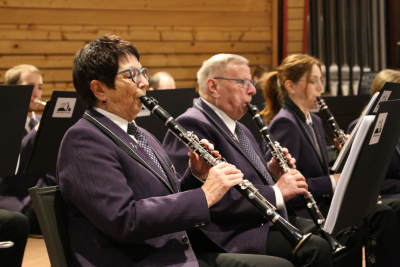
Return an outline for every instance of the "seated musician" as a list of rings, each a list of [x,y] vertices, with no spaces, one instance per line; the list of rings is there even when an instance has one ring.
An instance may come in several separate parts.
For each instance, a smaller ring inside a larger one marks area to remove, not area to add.
[[[238,122],[247,111],[246,103],[250,102],[256,90],[251,80],[251,75],[248,60],[241,56],[228,54],[220,54],[212,57],[204,62],[197,74],[200,98],[195,106],[176,119],[187,131],[192,131],[201,138],[205,138],[214,144],[215,148],[229,163],[233,164],[243,172],[245,179],[249,180],[270,203],[279,209],[280,216],[287,218],[285,202],[297,195],[307,194],[307,185],[301,173],[295,170],[284,174],[279,166],[272,161],[268,164],[254,137],[244,125]],[[198,251],[221,251],[270,255],[286,258],[290,258],[293,249],[282,233],[278,231],[238,191],[231,189],[218,204],[211,208],[211,224],[189,232],[194,248]],[[320,237],[312,236],[296,254],[292,261],[297,266],[332,266],[332,256],[327,242]],[[187,171],[188,150],[172,133],[167,133],[162,146],[168,153],[178,173],[182,174]],[[182,181],[182,189],[186,190],[202,186],[196,179]],[[280,178],[275,185],[272,176]],[[289,161],[294,165],[294,160],[287,155]]]
[[[391,201],[388,203],[386,199],[391,198],[400,198],[400,138],[397,144],[396,149],[391,160],[387,174],[381,190],[380,194],[385,204],[392,205]],[[371,96],[381,91],[386,82],[391,82],[400,83],[400,71],[388,69],[383,70],[376,75],[373,81],[371,88]],[[347,132],[349,135],[359,120],[360,119],[357,119],[350,123]],[[394,209],[399,210],[400,206],[399,207],[393,206]]]
[[[28,163],[29,157],[33,148],[36,133],[37,125],[40,122],[41,116],[35,114],[39,104],[35,102],[35,99],[40,100],[42,93],[43,81],[41,73],[34,65],[22,64],[9,69],[5,74],[5,84],[10,85],[34,85],[29,105],[27,117],[23,134],[20,152],[20,160],[18,174],[10,177],[4,177],[0,179],[0,208],[7,210],[20,212],[27,216],[29,221],[30,231],[30,236],[41,236],[41,230],[33,207],[29,196],[28,189],[35,186],[40,187],[55,185],[55,172],[46,173],[42,172],[28,173],[23,173]]]
[[[68,130],[63,139],[59,153],[57,167],[57,177],[62,194],[68,205],[68,219],[71,249],[74,266],[199,266],[185,230],[210,224],[210,208],[219,201],[230,187],[241,182],[243,174],[231,164],[222,163],[210,169],[207,164],[194,153],[189,153],[189,162],[190,170],[179,178],[175,175],[173,165],[159,142],[149,133],[136,125],[134,119],[141,110],[142,104],[139,98],[146,94],[145,88],[148,84],[148,71],[139,64],[139,53],[132,44],[116,36],[105,35],[94,40],[79,50],[75,57],[73,65],[73,83],[84,105],[87,109],[83,118]],[[253,266],[268,266],[268,262],[265,258],[249,255],[231,255],[213,254],[215,266],[244,266],[249,257],[257,263]],[[201,179],[207,178],[203,187],[182,193],[179,179],[196,179],[193,175]],[[288,262],[273,258],[271,266],[293,266]],[[204,262],[200,266],[211,266]]]
[[[297,169],[305,176],[309,189],[318,204],[323,215],[327,214],[336,185],[340,178],[340,174],[331,174],[328,165],[327,147],[324,136],[324,129],[321,119],[309,111],[315,106],[317,99],[321,94],[324,86],[322,76],[320,63],[316,58],[306,55],[297,54],[286,57],[276,71],[272,73],[264,84],[264,96],[267,102],[266,107],[262,113],[273,137],[283,146],[289,149],[291,155],[297,159],[296,164]],[[385,205],[376,205],[374,211],[367,217],[370,234],[377,242],[374,252],[377,260],[374,266],[397,266],[400,261],[398,253],[400,246],[399,238],[400,232],[397,225],[395,212],[389,207]],[[290,201],[297,215],[306,218],[310,217],[297,197]],[[346,259],[340,266],[355,266],[360,264],[358,253],[352,258],[355,262]],[[356,250],[357,246],[344,243],[348,248],[352,247]],[[351,239],[347,242],[355,242],[355,239]],[[273,157],[268,152],[267,158]]]

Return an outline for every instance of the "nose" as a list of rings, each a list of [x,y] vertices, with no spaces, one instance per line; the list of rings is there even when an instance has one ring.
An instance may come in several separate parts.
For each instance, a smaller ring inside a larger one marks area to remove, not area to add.
[[[256,94],[256,89],[254,85],[250,83],[248,90],[248,94],[252,96]]]
[[[34,98],[38,98],[38,96],[40,93],[39,86],[37,85],[35,85],[32,92],[32,95]]]
[[[142,89],[146,88],[149,84],[147,78],[146,80],[146,76],[142,74],[139,82],[138,87]]]

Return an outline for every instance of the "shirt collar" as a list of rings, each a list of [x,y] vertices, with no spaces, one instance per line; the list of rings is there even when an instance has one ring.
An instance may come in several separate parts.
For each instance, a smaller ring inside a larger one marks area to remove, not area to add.
[[[226,125],[231,132],[232,133],[236,136],[235,127],[236,129],[236,121],[232,119],[224,112],[212,104],[202,98],[200,99],[209,106],[220,118]]]
[[[123,131],[127,132],[128,126],[128,121],[114,114],[97,107],[93,107],[93,109],[100,113],[112,121],[120,127]]]
[[[309,113],[305,116],[306,118],[306,123],[310,125],[312,124],[312,118],[310,112],[307,112]]]

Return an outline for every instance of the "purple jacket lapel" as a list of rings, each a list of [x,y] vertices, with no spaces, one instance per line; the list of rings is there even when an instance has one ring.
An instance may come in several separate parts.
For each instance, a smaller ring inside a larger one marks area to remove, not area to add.
[[[231,139],[234,142],[239,146],[241,147],[241,145],[235,136],[231,132],[226,125],[216,113],[205,103],[200,99],[199,99],[197,103],[197,104],[207,112],[225,132]]]
[[[245,151],[242,145],[228,128],[226,125],[218,115],[205,103],[200,99],[199,99],[197,103],[200,107],[204,109],[211,117],[222,129],[229,136],[231,140],[229,140],[237,145],[237,146],[238,147],[234,146],[249,162],[259,174],[260,177],[266,182],[267,182],[263,175],[249,158],[245,152],[243,151]],[[250,143],[253,147],[260,159],[261,161],[264,157],[261,153],[259,146],[254,144],[254,141],[253,143],[250,137]],[[246,135],[249,136],[249,132],[248,132],[246,127],[239,122],[236,123],[239,123],[242,128],[245,132]]]
[[[98,121],[102,124],[112,132],[129,147],[141,158],[158,174],[157,178],[162,180],[165,185],[165,182],[167,186],[171,191],[172,193],[177,192],[176,186],[171,187],[171,183],[166,178],[165,180],[164,176],[159,168],[145,151],[139,146],[135,142],[130,136],[130,135],[121,129],[121,128],[106,117],[93,109],[89,109],[84,112],[87,113]],[[150,146],[153,147],[151,142],[152,138],[148,138],[146,134]],[[141,128],[144,133],[146,131]]]

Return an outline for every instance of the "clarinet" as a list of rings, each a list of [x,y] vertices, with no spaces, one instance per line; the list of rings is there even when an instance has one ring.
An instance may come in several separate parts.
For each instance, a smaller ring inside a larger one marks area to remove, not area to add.
[[[343,147],[346,141],[344,132],[341,130],[331,112],[327,106],[325,102],[322,98],[318,97],[317,96],[317,100],[319,107],[320,105],[321,110],[324,114],[324,115],[327,119],[327,121],[332,131],[334,136]]]
[[[311,233],[305,234],[303,232],[296,228],[283,218],[276,212],[276,208],[263,197],[250,181],[244,179],[239,185],[235,185],[234,188],[236,189],[249,201],[287,238],[290,244],[294,247],[293,254],[295,254],[305,243],[311,236]],[[141,102],[154,114],[168,126],[170,131],[193,152],[197,153],[201,157],[211,166],[215,166],[222,162],[226,162],[225,158],[220,159],[214,156],[211,151],[203,146],[196,135],[191,132],[185,130],[174,118],[158,105],[158,102],[152,97],[145,96],[140,98]]]
[[[284,172],[285,173],[289,172],[292,168],[289,165],[287,161],[282,152],[282,148],[278,142],[274,140],[268,128],[263,120],[259,114],[256,106],[249,103],[247,103],[248,110],[259,129],[262,136],[266,142],[270,150],[272,155],[277,161]],[[321,213],[311,193],[308,191],[308,195],[301,198],[304,204],[305,204],[310,215],[321,235],[330,245],[332,253],[333,255],[345,248],[331,235],[324,230],[323,226],[325,219]]]

